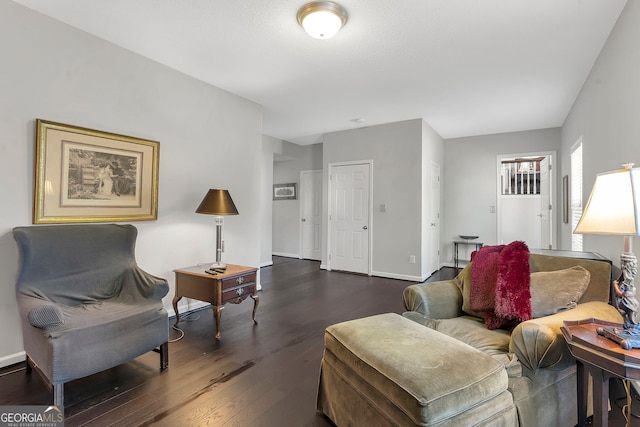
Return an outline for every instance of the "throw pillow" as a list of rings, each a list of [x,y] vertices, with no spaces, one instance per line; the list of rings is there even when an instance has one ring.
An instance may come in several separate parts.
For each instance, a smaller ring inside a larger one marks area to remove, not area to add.
[[[581,266],[576,266],[562,270],[531,273],[531,305],[533,318],[538,318],[553,314],[576,307],[577,303],[586,290],[590,282],[590,272]]]
[[[496,327],[500,327],[509,320],[516,320],[518,323],[532,318],[530,282],[529,249],[525,243],[521,241],[514,241],[505,247],[503,251],[500,253],[498,274],[496,286],[495,301]],[[488,323],[488,328],[493,329]]]

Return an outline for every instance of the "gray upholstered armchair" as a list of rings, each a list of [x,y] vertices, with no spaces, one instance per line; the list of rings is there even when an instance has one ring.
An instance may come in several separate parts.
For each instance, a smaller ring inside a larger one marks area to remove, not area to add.
[[[136,228],[130,225],[100,224],[20,227],[14,228],[13,233],[20,249],[21,263],[16,284],[16,296],[21,319],[28,374],[34,366],[42,373],[53,393],[53,403],[58,406],[64,406],[64,383],[111,368],[153,350],[160,353],[160,369],[168,367],[168,316],[161,300],[169,291],[166,280],[148,274],[137,266],[135,256]]]

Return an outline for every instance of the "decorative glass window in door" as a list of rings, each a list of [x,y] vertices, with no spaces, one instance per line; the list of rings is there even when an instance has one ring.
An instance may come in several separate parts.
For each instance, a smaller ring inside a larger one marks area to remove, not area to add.
[[[540,162],[545,157],[533,157],[529,158],[504,159],[501,163],[501,190],[502,195],[540,195]]]

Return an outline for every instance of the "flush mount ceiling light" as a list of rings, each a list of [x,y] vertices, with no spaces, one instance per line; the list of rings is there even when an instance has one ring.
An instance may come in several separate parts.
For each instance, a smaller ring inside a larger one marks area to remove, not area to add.
[[[297,19],[299,23],[310,36],[317,39],[327,39],[332,37],[346,24],[348,17],[346,9],[340,5],[336,3],[328,1],[321,1],[319,2],[312,2],[305,5],[300,8],[297,15]]]

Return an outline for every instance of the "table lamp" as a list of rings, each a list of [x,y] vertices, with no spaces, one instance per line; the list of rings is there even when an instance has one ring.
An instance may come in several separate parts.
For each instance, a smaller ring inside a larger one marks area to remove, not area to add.
[[[636,297],[636,289],[634,283],[634,279],[637,272],[637,261],[632,249],[632,236],[639,235],[640,205],[640,168],[633,168],[633,163],[623,165],[624,169],[598,174],[589,198],[579,222],[574,232],[578,234],[591,234],[620,235],[624,236],[624,251],[621,255],[621,274],[613,283],[615,292],[614,301],[616,307],[624,317],[624,328],[600,328],[598,333],[618,343],[625,349],[640,348],[640,329],[638,311],[640,305]]]
[[[209,189],[204,198],[196,210],[196,213],[215,215],[216,233],[216,261],[211,265],[210,269],[215,269],[222,270],[226,269],[226,264],[221,262],[221,254],[223,251],[222,228],[223,222],[223,216],[228,215],[237,215],[238,212],[228,190],[216,189]]]

